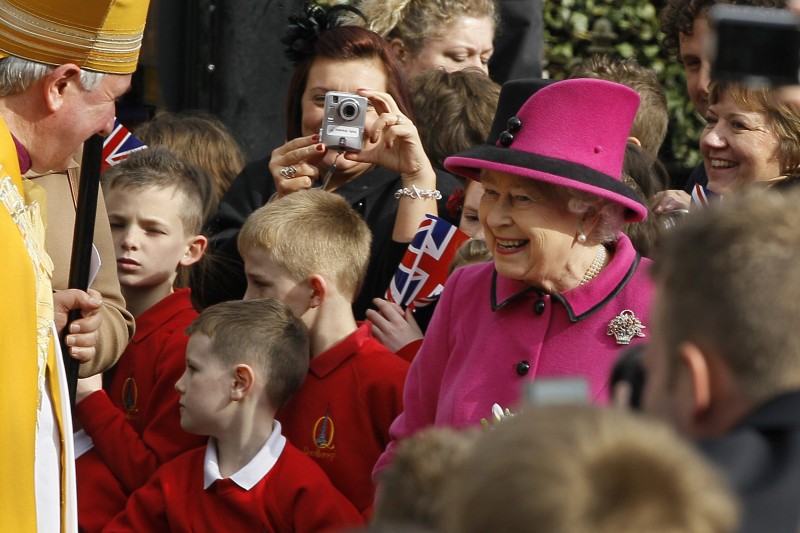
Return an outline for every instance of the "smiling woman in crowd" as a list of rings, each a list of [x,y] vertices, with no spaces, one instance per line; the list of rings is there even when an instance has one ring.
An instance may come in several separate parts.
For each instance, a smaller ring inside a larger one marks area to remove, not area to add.
[[[707,189],[715,194],[724,195],[734,193],[754,184],[765,186],[784,186],[796,181],[800,172],[800,109],[796,109],[778,99],[770,88],[756,89],[741,85],[712,82],[709,88],[709,106],[705,116],[707,123],[701,136],[700,147],[708,180]],[[655,211],[659,212],[689,208],[692,199],[685,192],[672,190],[657,195]]]

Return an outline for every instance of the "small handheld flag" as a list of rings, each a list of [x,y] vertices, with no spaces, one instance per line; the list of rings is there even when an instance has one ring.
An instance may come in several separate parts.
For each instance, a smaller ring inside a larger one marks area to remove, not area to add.
[[[115,124],[112,133],[106,137],[103,143],[101,171],[102,172],[126,159],[133,152],[147,148],[148,147],[137,138],[115,118]]]
[[[708,206],[710,201],[716,200],[718,196],[717,194],[707,189],[699,184],[695,184],[692,190],[691,199],[692,197],[692,202],[695,206],[704,208]]]
[[[386,299],[413,310],[415,306],[424,307],[439,298],[448,274],[448,269],[459,247],[470,238],[467,234],[440,218],[427,214],[425,219],[421,224],[408,248],[386,292]]]

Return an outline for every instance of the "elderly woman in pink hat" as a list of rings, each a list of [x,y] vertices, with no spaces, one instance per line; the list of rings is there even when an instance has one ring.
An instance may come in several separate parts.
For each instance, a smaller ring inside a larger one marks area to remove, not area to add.
[[[628,132],[639,103],[638,95],[627,87],[602,80],[578,79],[549,84],[541,80],[520,80],[504,84],[489,142],[446,159],[445,166],[451,171],[482,183],[485,190],[478,212],[494,261],[457,270],[447,282],[421,348],[410,369],[404,391],[404,413],[396,419],[390,431],[395,442],[428,425],[469,426],[491,417],[493,403],[512,410],[519,406],[524,384],[546,377],[564,377],[584,379],[590,402],[603,404],[609,401],[609,375],[621,348],[648,339],[648,313],[652,290],[646,271],[647,260],[640,257],[621,230],[623,223],[645,219],[646,209],[637,195],[620,181]],[[394,441],[377,465],[379,469],[387,459]]]

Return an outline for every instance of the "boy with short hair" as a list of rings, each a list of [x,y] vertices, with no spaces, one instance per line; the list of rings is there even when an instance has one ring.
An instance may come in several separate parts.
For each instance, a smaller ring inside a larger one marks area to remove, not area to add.
[[[98,531],[123,510],[128,496],[147,481],[160,464],[192,448],[202,446],[205,440],[180,429],[177,394],[173,386],[183,370],[183,359],[188,338],[183,330],[198,316],[191,304],[189,289],[172,289],[178,270],[196,263],[202,256],[208,240],[200,233],[213,192],[211,179],[204,171],[187,163],[164,148],[154,148],[132,154],[127,160],[104,173],[103,182],[120,283],[128,308],[136,319],[137,332],[114,368],[104,391],[101,376],[78,381],[76,414],[86,434],[76,438],[76,448],[94,447],[76,460],[78,493],[79,524],[85,532]]]
[[[316,464],[286,441],[275,413],[302,384],[308,370],[308,330],[285,304],[273,299],[225,302],[206,308],[186,331],[190,337],[186,352],[186,370],[174,386],[180,394],[180,423],[186,431],[210,437],[206,447],[192,450],[162,466],[146,485],[132,495],[125,510],[103,531],[218,531],[317,532],[361,523],[361,517],[352,505],[330,482]]]
[[[289,440],[319,464],[337,488],[366,516],[370,514],[375,493],[370,472],[389,440],[388,429],[392,421],[402,410],[402,393],[408,364],[372,337],[370,323],[357,324],[351,308],[368,264],[371,235],[365,222],[341,196],[319,190],[309,190],[295,193],[268,204],[253,213],[244,224],[238,239],[239,250],[244,260],[248,285],[245,299],[275,297],[287,303],[309,328],[311,356],[309,373],[301,389],[277,415]]]

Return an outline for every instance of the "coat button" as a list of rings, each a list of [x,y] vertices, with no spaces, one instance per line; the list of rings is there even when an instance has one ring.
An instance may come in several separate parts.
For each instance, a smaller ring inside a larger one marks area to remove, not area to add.
[[[534,302],[534,303],[533,307],[534,311],[537,315],[540,315],[544,313],[546,307],[546,303],[543,299],[539,299]]]
[[[526,361],[519,361],[515,366],[516,373],[520,376],[524,376],[529,372],[530,368],[530,363]]]

